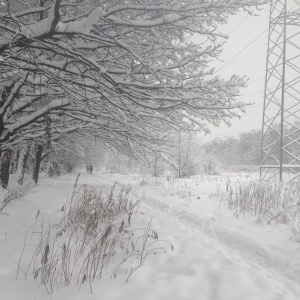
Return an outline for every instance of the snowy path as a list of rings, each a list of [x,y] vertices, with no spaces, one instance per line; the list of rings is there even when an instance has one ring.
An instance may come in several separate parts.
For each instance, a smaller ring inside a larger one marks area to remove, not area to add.
[[[300,288],[299,284],[287,277],[284,273],[284,269],[272,266],[272,258],[267,257],[268,253],[264,253],[262,247],[256,247],[250,242],[234,235],[227,234],[226,229],[220,227],[215,230],[216,225],[212,219],[204,219],[194,214],[173,210],[172,207],[165,207],[161,216],[158,228],[166,228],[166,221],[173,230],[167,231],[172,233],[172,238],[177,241],[176,246],[179,250],[177,256],[172,259],[171,264],[178,265],[175,269],[166,266],[162,268],[170,271],[174,278],[179,276],[192,277],[186,293],[184,291],[186,287],[184,281],[182,282],[183,290],[178,289],[184,299],[197,299],[201,292],[201,299],[295,299],[299,299],[300,292]],[[161,210],[161,202],[147,197],[144,202],[153,209]],[[158,216],[157,210],[155,215]],[[168,220],[165,216],[169,216]]]
[[[18,259],[24,235],[38,208],[46,218],[60,213],[60,209],[68,192],[74,183],[75,176],[59,179],[44,179],[40,186],[40,190],[33,194],[28,205],[18,204],[20,211],[12,208],[11,224],[1,223],[2,228],[8,226],[3,232],[0,254],[0,290],[5,300],[63,300],[67,299],[78,300],[233,300],[293,300],[300,299],[300,245],[289,242],[289,234],[285,226],[264,226],[248,220],[234,219],[227,210],[219,211],[216,203],[209,199],[209,188],[201,189],[201,200],[188,201],[157,191],[155,187],[139,186],[131,176],[81,173],[80,183],[87,183],[96,187],[109,186],[117,180],[121,183],[132,185],[132,197],[142,200],[139,212],[153,217],[152,228],[158,231],[159,238],[172,243],[175,247],[173,251],[166,245],[167,253],[147,257],[145,266],[135,272],[127,284],[122,276],[116,279],[104,279],[94,283],[92,295],[86,285],[79,291],[76,285],[60,289],[52,295],[47,295],[45,289],[39,288],[33,279],[15,281],[15,265],[1,249],[15,249],[9,252],[13,259]],[[19,221],[18,225],[13,218]]]
[[[133,193],[138,198],[142,198],[145,210],[149,214],[155,216],[153,225],[166,239],[174,244],[175,252],[165,260],[163,257],[159,263],[154,260],[147,281],[152,282],[151,286],[157,282],[160,287],[164,285],[164,289],[159,288],[156,296],[148,299],[223,299],[236,299],[251,300],[255,299],[274,300],[280,299],[289,300],[300,298],[300,274],[293,270],[291,265],[287,265],[275,260],[265,248],[255,240],[251,240],[251,236],[246,236],[223,225],[218,223],[214,217],[206,216],[204,211],[188,211],[189,206],[194,205],[184,201],[174,204],[169,197],[164,197],[158,193],[153,193],[153,189],[142,187],[134,186]],[[146,269],[151,268],[146,265]]]

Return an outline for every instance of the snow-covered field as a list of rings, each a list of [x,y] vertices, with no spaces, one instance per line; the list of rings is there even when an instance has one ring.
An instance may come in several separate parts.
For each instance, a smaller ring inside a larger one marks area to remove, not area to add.
[[[67,299],[142,300],[170,299],[205,300],[285,300],[300,299],[300,244],[292,241],[293,233],[290,225],[273,223],[269,225],[253,216],[233,217],[233,212],[210,196],[218,189],[226,190],[228,179],[218,176],[205,177],[177,182],[164,180],[159,182],[148,178],[143,179],[136,175],[105,174],[97,173],[91,175],[82,170],[78,184],[87,184],[100,189],[106,189],[116,181],[132,186],[130,196],[133,200],[142,200],[137,212],[132,218],[132,222],[146,228],[152,217],[152,229],[158,232],[159,239],[167,241],[160,244],[167,251],[148,255],[143,266],[135,271],[126,283],[127,274],[119,274],[116,279],[111,277],[113,270],[108,266],[102,279],[92,282],[92,293],[89,284],[78,284],[74,279],[68,287],[57,285],[52,294],[48,294],[46,288],[33,278],[33,274],[29,272],[26,281],[24,277],[35,247],[34,236],[39,233],[32,230],[32,225],[38,231],[37,223],[54,224],[63,214],[61,209],[72,190],[76,178],[76,174],[55,178],[42,178],[38,186],[22,201],[11,204],[3,211],[9,215],[0,215],[0,299],[11,300]],[[24,251],[21,258],[25,235],[29,228]],[[175,247],[172,251],[170,244]]]

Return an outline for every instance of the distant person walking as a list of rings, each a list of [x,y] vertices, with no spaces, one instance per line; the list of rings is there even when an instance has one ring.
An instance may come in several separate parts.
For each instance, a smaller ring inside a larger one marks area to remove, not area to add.
[[[90,167],[87,163],[86,168],[87,172],[91,171],[90,170]]]
[[[89,168],[90,174],[92,174],[93,168],[93,166],[91,164]]]

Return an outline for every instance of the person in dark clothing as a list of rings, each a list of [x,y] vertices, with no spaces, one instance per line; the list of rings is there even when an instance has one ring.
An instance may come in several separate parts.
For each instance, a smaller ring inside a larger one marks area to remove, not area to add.
[[[87,172],[91,171],[90,170],[90,168],[88,164],[87,163],[86,168]]]
[[[91,164],[89,168],[90,174],[92,174],[93,168],[93,166]]]

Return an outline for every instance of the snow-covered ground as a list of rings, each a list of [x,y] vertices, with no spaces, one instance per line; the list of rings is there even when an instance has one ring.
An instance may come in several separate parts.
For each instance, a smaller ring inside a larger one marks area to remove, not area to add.
[[[233,212],[228,210],[210,197],[218,185],[225,190],[226,179],[219,177],[207,177],[192,181],[193,187],[184,189],[192,192],[184,195],[175,192],[174,183],[166,181],[164,186],[151,184],[134,175],[88,174],[83,170],[78,184],[88,184],[98,188],[110,186],[116,181],[132,186],[131,198],[142,200],[136,217],[137,221],[146,223],[152,217],[152,228],[158,232],[159,239],[169,241],[174,247],[173,252],[166,242],[166,253],[148,256],[143,267],[134,272],[127,284],[125,275],[112,279],[108,276],[94,282],[92,288],[92,295],[87,284],[79,288],[74,281],[67,287],[62,287],[50,294],[30,276],[25,280],[24,273],[30,261],[30,257],[25,250],[20,263],[18,280],[16,280],[18,265],[24,242],[24,238],[29,227],[33,225],[38,209],[40,212],[38,218],[46,223],[55,222],[62,213],[61,209],[74,184],[76,175],[69,175],[54,179],[42,178],[33,192],[25,197],[25,201],[12,204],[5,209],[6,215],[0,215],[0,299],[11,300],[55,299],[60,300],[64,299],[144,300],[169,299],[206,300],[285,300],[300,299],[300,244],[291,241],[292,233],[290,226],[279,224],[266,225],[262,222],[256,222],[256,217],[233,218]],[[26,249],[30,249],[30,239],[26,240]],[[188,185],[188,181],[181,184]]]

